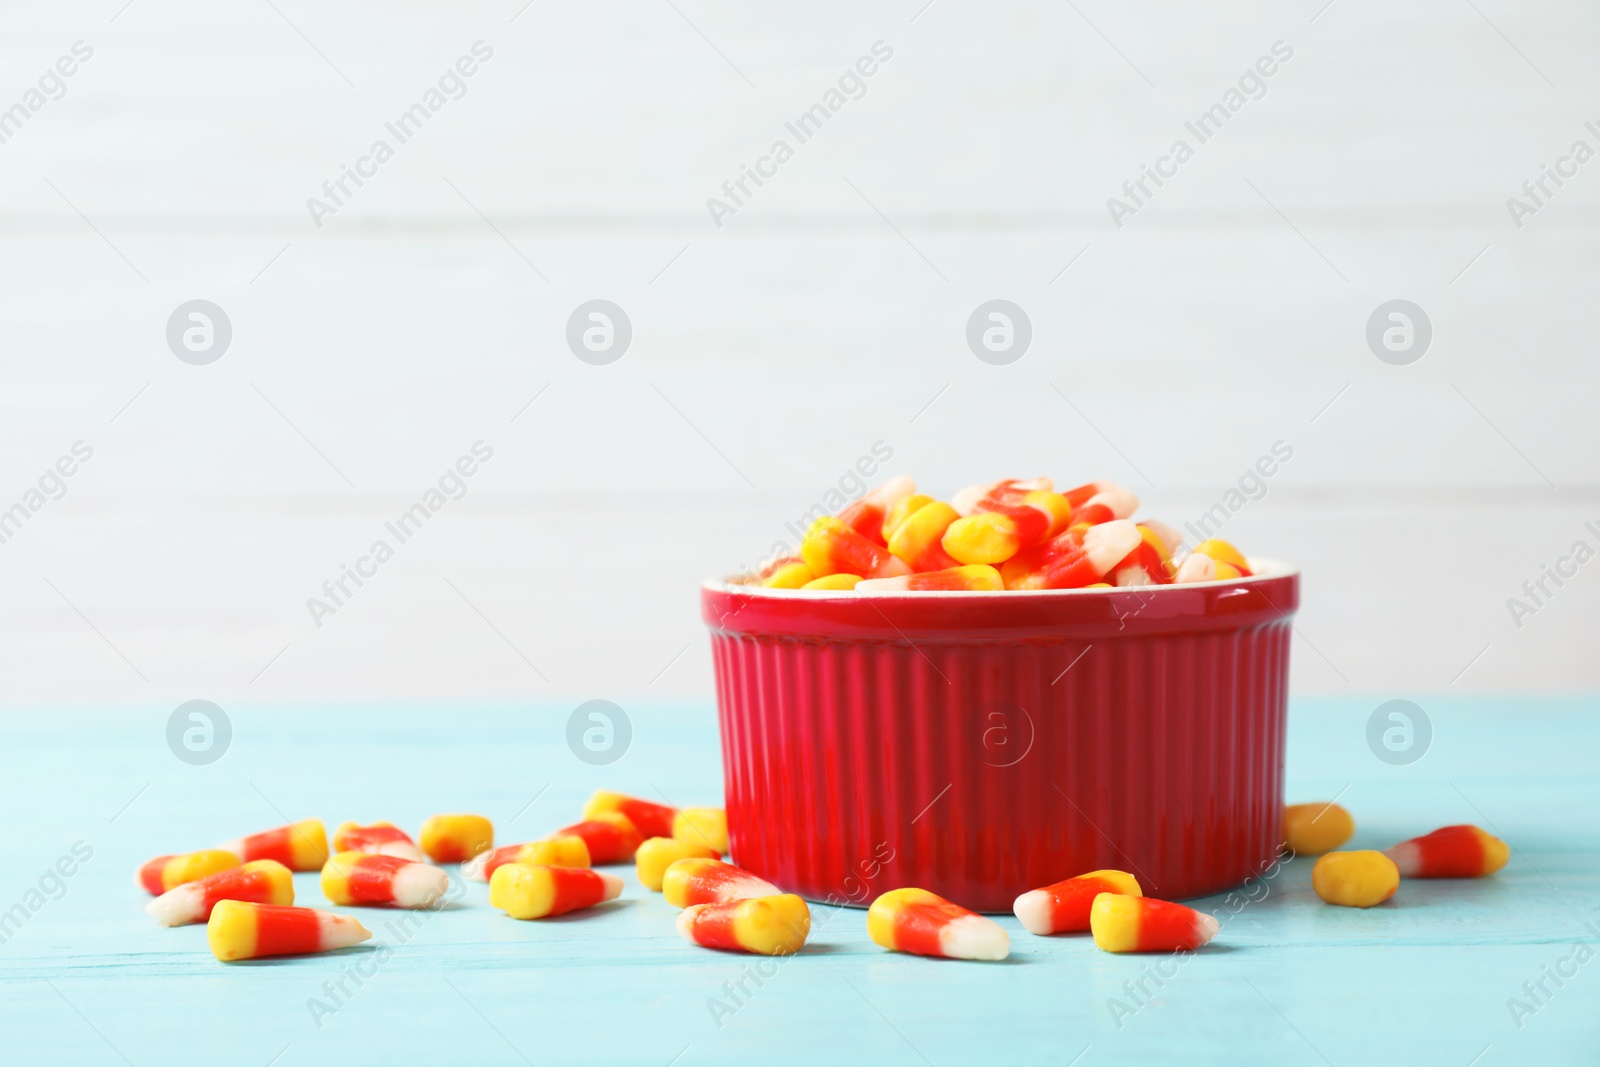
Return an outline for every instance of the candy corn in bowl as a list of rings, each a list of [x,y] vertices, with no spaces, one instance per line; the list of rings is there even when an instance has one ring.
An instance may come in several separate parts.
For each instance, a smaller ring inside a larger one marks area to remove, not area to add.
[[[1087,870],[1135,871],[1146,894],[1179,900],[1231,888],[1272,860],[1281,836],[1285,714],[1291,620],[1298,605],[1298,571],[1210,538],[1188,547],[1173,527],[1134,517],[1139,501],[1123,487],[1100,481],[1059,493],[1048,478],[965,488],[940,501],[896,477],[833,516],[817,517],[796,553],[702,588],[702,615],[712,631],[731,859],[782,889],[820,901],[865,905],[881,892],[914,885],[979,911],[1008,912],[1019,893]]]

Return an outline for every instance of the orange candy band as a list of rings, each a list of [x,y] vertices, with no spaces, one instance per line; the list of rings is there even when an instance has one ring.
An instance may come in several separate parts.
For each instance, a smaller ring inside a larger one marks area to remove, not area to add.
[[[1176,903],[1108,892],[1097,895],[1090,908],[1090,924],[1096,946],[1110,952],[1140,952],[1193,950],[1209,942],[1221,926],[1216,918]]]
[[[577,836],[585,842],[589,855],[589,865],[603,865],[630,862],[645,836],[636,827],[632,820],[619,811],[597,813],[593,817],[556,831],[551,837]]]
[[[281,905],[291,904],[294,899],[292,876],[287,867],[273,860],[257,860],[171,889],[147,904],[145,911],[163,925],[174,926],[206,921],[219,902],[230,900]]]
[[[329,855],[325,830],[320,820],[307,819],[282,827],[253,834],[223,845],[220,849],[233,853],[246,862],[261,859],[273,859],[294,871],[319,871]]]
[[[643,838],[672,836],[672,828],[677,809],[667,805],[608,791],[598,791],[590,798],[583,811],[583,820],[595,820],[600,814],[608,812],[619,812],[630,820]]]
[[[1442,828],[1392,847],[1384,853],[1394,861],[1402,878],[1468,878],[1485,876],[1503,868],[1509,859],[1509,846],[1502,840],[1472,825],[1455,825]]]
[[[1142,893],[1136,879],[1126,872],[1111,870],[1091,872],[1022,894],[1015,902],[1013,911],[1026,930],[1039,935],[1090,930],[1091,905],[1100,893],[1112,893],[1141,897]]]

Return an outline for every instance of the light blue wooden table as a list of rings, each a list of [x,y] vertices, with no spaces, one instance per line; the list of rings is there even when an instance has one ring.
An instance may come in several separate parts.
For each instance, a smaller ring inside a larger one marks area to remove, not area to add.
[[[1004,965],[890,956],[867,941],[862,912],[815,909],[812,942],[757,984],[747,976],[755,959],[700,950],[677,939],[670,907],[630,879],[622,901],[595,913],[521,924],[488,908],[481,884],[404,937],[387,925],[394,913],[360,911],[392,955],[361,948],[332,956],[222,966],[207,952],[203,927],[161,930],[143,915],[132,872],[150,854],[201,846],[298,817],[390,819],[413,829],[433,810],[479,810],[494,817],[503,842],[539,836],[572,819],[594,787],[664,794],[679,804],[717,802],[720,777],[710,706],[632,705],[633,747],[619,763],[596,769],[574,759],[563,740],[569,706],[232,708],[232,749],[212,766],[185,766],[165,748],[166,707],[13,712],[0,719],[0,796],[9,837],[0,859],[0,929],[0,1061],[9,1064],[535,1064],[884,1063],[1072,1063],[1475,1064],[1600,1062],[1600,958],[1577,963],[1573,945],[1599,946],[1600,874],[1600,700],[1419,700],[1433,720],[1432,749],[1412,766],[1387,766],[1368,751],[1364,725],[1378,698],[1295,702],[1289,744],[1290,799],[1340,798],[1360,823],[1355,845],[1375,847],[1454,821],[1490,826],[1513,843],[1511,865],[1490,881],[1407,883],[1393,904],[1366,912],[1321,906],[1309,889],[1309,861],[1290,862],[1235,913],[1220,896],[1198,904],[1225,917],[1217,942],[1177,969],[1166,957],[1111,957],[1083,938],[1036,939],[1005,918],[1015,949]],[[78,842],[93,855],[59,882],[47,874]],[[370,974],[335,1001],[324,986],[358,969]],[[298,875],[301,903],[321,901],[314,875]],[[1542,980],[1549,995],[1532,1002],[1523,984]],[[1513,1020],[1510,997],[1538,1009]],[[314,1020],[311,998],[337,1009]]]

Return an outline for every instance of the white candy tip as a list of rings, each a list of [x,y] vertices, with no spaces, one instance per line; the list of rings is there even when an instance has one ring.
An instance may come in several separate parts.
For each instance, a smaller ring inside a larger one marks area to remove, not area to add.
[[[376,854],[391,856],[422,864],[426,859],[420,849],[416,845],[405,842],[386,842],[376,850]]]
[[[148,902],[145,907],[146,912],[163,926],[172,927],[197,921],[198,917],[196,903],[193,892],[183,892],[184,887],[177,887]]]
[[[953,920],[940,932],[940,946],[947,957],[973,960],[996,961],[1007,959],[1010,949],[1009,938],[1004,929],[992,920],[978,915],[970,915]]]
[[[323,912],[319,914],[321,919],[321,938],[323,950],[333,950],[366,942],[373,934],[352,917]]]
[[[695,943],[692,930],[695,917],[706,904],[688,906],[680,912],[676,924],[678,933],[684,940]]]
[[[1115,519],[1108,522],[1092,526],[1084,534],[1084,552],[1102,575],[1107,572],[1137,547],[1143,538],[1134,523],[1125,519]]]
[[[966,487],[954,493],[951,498],[951,506],[959,515],[964,516],[972,514],[977,504],[997,483],[989,483],[980,485]]]
[[[404,908],[420,908],[430,906],[443,897],[447,890],[449,881],[447,873],[442,869],[419,863],[412,863],[399,869],[395,874],[392,886],[396,906]]]
[[[1199,935],[1201,944],[1207,943],[1213,939],[1220,930],[1220,922],[1215,916],[1203,913],[1197,913],[1196,928]]]
[[[485,872],[492,850],[481,853],[462,863],[459,869],[460,876],[465,879],[483,882],[489,881]]]
[[[1385,851],[1384,855],[1394,862],[1401,877],[1406,878],[1413,877],[1419,868],[1419,849],[1413,842],[1404,842]]]
[[[596,871],[605,886],[602,898],[602,902],[618,899],[622,891],[624,883],[621,877],[609,873]]]
[[[1184,584],[1216,580],[1216,563],[1211,557],[1197,553],[1191,553],[1178,568],[1174,578],[1174,584]]]
[[[1014,903],[1013,912],[1023,927],[1031,933],[1043,936],[1053,934],[1051,919],[1053,908],[1053,901],[1045,890],[1039,889],[1027,892],[1019,896]]]
[[[1146,519],[1139,524],[1148,528],[1161,539],[1169,554],[1175,553],[1183,543],[1184,539],[1183,533],[1158,520]]]
[[[916,483],[910,476],[901,474],[892,477],[867,494],[873,501],[886,507],[905,497],[916,492]]]

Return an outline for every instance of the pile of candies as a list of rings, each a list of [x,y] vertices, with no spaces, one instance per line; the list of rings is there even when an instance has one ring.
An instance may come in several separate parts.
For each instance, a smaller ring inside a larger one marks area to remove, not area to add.
[[[451,876],[437,864],[460,864],[459,877],[489,883],[489,903],[514,919],[535,920],[593,907],[620,897],[622,878],[590,868],[633,861],[640,883],[678,909],[677,930],[688,942],[710,948],[774,956],[796,954],[810,937],[811,917],[806,901],[720,858],[729,852],[726,819],[722,809],[673,807],[602,790],[585,805],[582,820],[539,840],[494,848],[492,823],[481,815],[435,815],[423,823],[419,843],[388,822],[339,825],[330,851],[323,824],[315,818],[244,837],[216,849],[154,858],[139,869],[138,884],[155,896],[145,910],[166,927],[206,922],[209,948],[220,961],[325,952],[363,943],[372,935],[355,917],[295,905],[291,871],[320,871],[322,893],[334,905],[415,909],[441,907]],[[1510,851],[1504,842],[1473,826],[1449,826],[1382,851],[1332,852],[1355,832],[1348,811],[1330,803],[1290,806],[1285,815],[1285,850],[1320,855],[1312,874],[1315,892],[1327,903],[1368,908],[1392,898],[1401,879],[1482,877],[1504,867]],[[1220,927],[1218,919],[1183,905],[1144,897],[1136,878],[1125,872],[1103,869],[1021,894],[1012,909],[1024,928],[1035,935],[1089,931],[1097,947],[1110,952],[1193,951],[1213,939]],[[1010,953],[1009,935],[998,923],[921,888],[901,888],[878,895],[867,912],[868,936],[886,949],[928,956],[978,960],[1004,960]]]
[[[1139,499],[1121,485],[1096,481],[1062,493],[1054,491],[1051,479],[1008,480],[961,489],[948,503],[917,492],[915,482],[901,475],[870,491],[835,516],[821,516],[809,528],[798,553],[769,560],[752,578],[767,588],[869,592],[1030,590],[1162,585],[1247,577],[1253,574],[1244,556],[1224,540],[1210,539],[1185,552],[1180,532],[1155,520],[1132,521]]]

